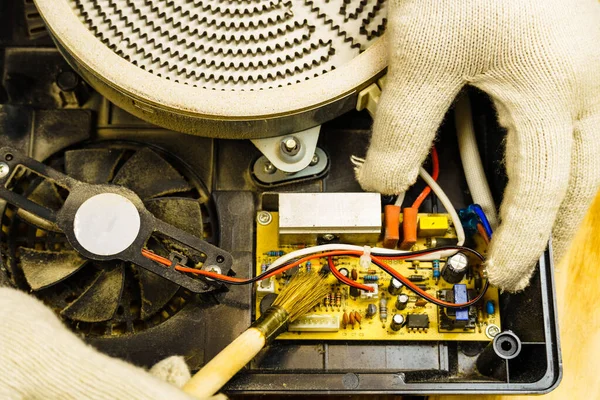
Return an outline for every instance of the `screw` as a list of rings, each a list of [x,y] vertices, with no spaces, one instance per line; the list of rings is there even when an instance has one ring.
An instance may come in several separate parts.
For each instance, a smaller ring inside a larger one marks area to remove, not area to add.
[[[313,156],[309,165],[312,166],[314,166],[318,164],[320,160],[318,155],[316,152]]]
[[[272,215],[268,212],[264,211],[260,211],[257,217],[257,222],[262,225],[266,225],[270,224],[272,220]]]
[[[491,324],[487,326],[485,333],[488,338],[493,339],[496,335],[500,333],[500,329],[497,325],[493,324]]]
[[[202,267],[202,270],[209,272],[215,273],[217,274],[221,274],[222,271],[220,267],[212,265],[208,265],[210,266],[206,266]],[[214,279],[207,277],[206,276],[206,280],[213,281]]]
[[[292,136],[291,136],[284,138],[281,142],[281,151],[287,155],[292,156],[293,156],[299,153],[301,146],[301,144],[299,140]]]
[[[277,169],[275,167],[271,162],[267,161],[264,166],[263,169],[264,172],[268,174],[272,174],[276,172]]]
[[[0,178],[4,178],[5,177],[9,174],[10,170],[10,169],[9,165],[3,162],[0,162]]]
[[[336,237],[332,234],[325,234],[322,236],[324,240],[329,241],[331,241]]]

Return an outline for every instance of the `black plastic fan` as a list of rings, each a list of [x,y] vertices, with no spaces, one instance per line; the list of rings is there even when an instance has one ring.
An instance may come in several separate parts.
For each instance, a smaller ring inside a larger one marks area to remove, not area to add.
[[[13,257],[9,262],[16,273],[15,280],[21,282],[68,320],[102,334],[124,333],[138,331],[161,322],[179,310],[186,301],[186,296],[177,293],[183,291],[179,286],[142,268],[120,261],[101,262],[85,259],[70,246],[63,235],[51,224],[18,209],[7,236]],[[108,183],[125,186],[134,191],[144,202],[147,209],[157,217],[200,238],[204,237],[202,206],[206,198],[202,185],[192,179],[187,178],[156,152],[148,148],[137,150],[114,148],[90,148],[66,151],[59,163],[63,163],[65,173],[80,181],[97,184]],[[30,181],[28,198],[51,209],[59,209],[65,197],[53,183],[38,178]],[[148,245],[152,250],[167,257],[172,245],[164,240],[152,237]]]

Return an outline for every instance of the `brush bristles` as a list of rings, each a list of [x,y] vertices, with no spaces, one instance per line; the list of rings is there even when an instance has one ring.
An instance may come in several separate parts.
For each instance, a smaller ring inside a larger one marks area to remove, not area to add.
[[[296,274],[275,300],[273,305],[283,308],[288,312],[290,322],[305,314],[312,308],[319,303],[330,290],[326,275],[318,272],[307,272],[301,271]]]

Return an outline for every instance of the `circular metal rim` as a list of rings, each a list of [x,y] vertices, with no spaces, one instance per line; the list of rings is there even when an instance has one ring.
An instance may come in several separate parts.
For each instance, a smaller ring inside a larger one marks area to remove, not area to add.
[[[352,60],[339,68],[309,80],[289,86],[265,90],[249,91],[224,91],[195,87],[168,80],[152,74],[136,66],[114,53],[90,32],[79,19],[65,0],[35,0],[36,5],[50,32],[63,49],[78,63],[84,68],[95,72],[100,79],[114,89],[132,98],[173,112],[211,119],[242,120],[251,120],[278,117],[314,109],[348,95],[371,81],[387,67],[386,34],[382,35],[372,46]]]

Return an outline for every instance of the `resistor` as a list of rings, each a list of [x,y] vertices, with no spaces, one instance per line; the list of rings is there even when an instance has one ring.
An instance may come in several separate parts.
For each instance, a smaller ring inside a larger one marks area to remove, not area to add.
[[[341,292],[337,291],[335,295],[335,306],[339,308],[341,305],[342,296]]]
[[[434,260],[432,261],[433,273],[433,278],[436,280],[436,284],[438,282],[441,275],[440,274],[440,261],[438,260]]]
[[[387,318],[387,301],[385,298],[381,298],[380,301],[380,316],[381,320],[386,320]]]
[[[266,272],[268,267],[267,264],[263,263],[261,266],[261,273],[262,273]]]
[[[407,278],[412,282],[422,282],[426,280],[425,276],[421,275],[411,275]]]
[[[376,274],[377,272],[377,270],[375,269],[370,269],[365,272],[361,272],[361,274]]]
[[[335,303],[335,294],[333,293],[329,293],[328,298],[329,296],[329,304],[333,307]]]
[[[308,272],[312,271],[311,270],[312,264],[310,261],[307,261],[305,265],[307,273]]]
[[[272,257],[280,257],[284,255],[285,253],[284,251],[280,250],[272,250],[267,252],[266,251],[266,255]]]
[[[324,299],[323,303],[325,307],[328,307],[330,303],[329,301],[329,297],[327,294],[324,298]]]
[[[342,317],[342,324],[345,329],[349,323],[349,316],[347,312],[344,312],[343,316]]]
[[[364,277],[364,281],[367,282],[378,282],[379,278],[379,276],[377,275],[365,275]]]

